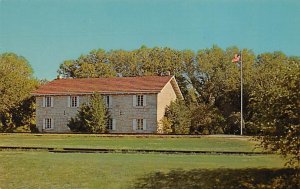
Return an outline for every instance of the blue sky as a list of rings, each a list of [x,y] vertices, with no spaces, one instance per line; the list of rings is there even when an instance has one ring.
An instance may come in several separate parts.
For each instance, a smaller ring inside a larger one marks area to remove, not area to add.
[[[294,0],[96,0],[0,0],[0,52],[13,52],[23,56],[29,61],[34,70],[34,75],[40,79],[45,78],[50,80],[56,77],[59,64],[68,59],[74,59],[94,49],[102,48],[107,50],[114,49],[124,49],[129,50],[139,48],[142,44],[151,47],[157,46],[162,47],[166,46],[177,49],[190,49],[195,50],[211,47],[215,44],[223,48],[235,45],[241,48],[248,48],[257,53],[265,52],[282,51],[288,55],[295,55],[300,56],[300,0]]]

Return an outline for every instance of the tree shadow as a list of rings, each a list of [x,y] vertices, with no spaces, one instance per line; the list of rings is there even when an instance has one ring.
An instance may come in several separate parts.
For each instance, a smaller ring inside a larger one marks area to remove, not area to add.
[[[154,172],[136,180],[134,188],[139,189],[191,189],[197,188],[204,189],[254,189],[258,188],[265,189],[300,189],[300,182],[299,169],[292,169],[288,168],[282,169],[257,169],[249,168],[247,169],[216,169],[212,170],[206,169],[200,169],[188,170],[188,171],[180,169],[172,170],[166,173],[162,172]]]

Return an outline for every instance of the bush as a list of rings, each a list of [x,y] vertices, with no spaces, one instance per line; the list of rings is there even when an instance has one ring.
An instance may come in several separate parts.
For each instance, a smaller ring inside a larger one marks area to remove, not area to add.
[[[107,131],[106,125],[109,118],[108,110],[105,105],[102,96],[99,94],[94,94],[91,96],[90,103],[88,104],[83,104],[78,112],[78,113],[75,118],[71,118],[71,119],[68,124],[68,127],[74,132],[95,133],[106,133]]]
[[[223,133],[222,128],[223,122],[224,124],[224,119],[217,109],[205,104],[199,104],[199,105],[194,108],[193,107],[192,116],[192,123],[191,132],[198,134],[219,134]]]
[[[241,116],[240,112],[232,112],[228,117],[226,121],[226,123],[224,129],[224,133],[229,134],[240,134],[241,128],[240,129],[241,125],[240,127],[241,120]]]
[[[172,123],[170,119],[166,117],[163,117],[160,122],[160,125],[158,126],[157,133],[163,134],[167,134],[172,133]]]
[[[173,102],[166,108],[165,116],[161,121],[163,124],[163,128],[162,130],[166,132],[164,133],[177,134],[188,134],[190,133],[191,119],[191,113],[189,109],[183,100],[177,100]]]

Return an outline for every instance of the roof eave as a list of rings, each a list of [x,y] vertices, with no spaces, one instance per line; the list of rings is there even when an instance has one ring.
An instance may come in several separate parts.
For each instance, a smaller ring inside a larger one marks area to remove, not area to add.
[[[184,98],[182,94],[178,84],[175,78],[175,76],[172,76],[168,82],[166,83],[169,83],[170,82],[174,90],[177,97],[178,98],[182,100],[184,99]]]
[[[123,92],[114,92],[106,91],[100,92],[94,91],[96,92],[70,92],[48,93],[31,93],[31,95],[36,96],[59,96],[76,95],[90,95],[95,93],[99,93],[105,95],[116,95],[133,94],[156,94],[160,92],[161,91],[141,91]]]

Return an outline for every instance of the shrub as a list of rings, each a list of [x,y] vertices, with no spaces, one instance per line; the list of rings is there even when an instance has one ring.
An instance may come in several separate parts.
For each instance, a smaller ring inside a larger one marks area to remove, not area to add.
[[[188,134],[190,133],[191,119],[191,113],[189,109],[183,100],[177,100],[173,102],[166,108],[165,116],[162,120],[163,126],[163,130],[167,132],[167,133],[176,134]]]
[[[217,109],[205,104],[200,104],[192,109],[192,123],[191,132],[199,134],[218,134],[223,133],[222,128],[223,122],[224,124],[224,119]]]
[[[78,113],[75,118],[71,118],[71,119],[68,124],[68,127],[74,132],[95,133],[103,133],[107,132],[106,124],[109,117],[108,110],[105,105],[102,96],[99,94],[93,94],[91,97],[89,104],[83,104],[78,112]]]

